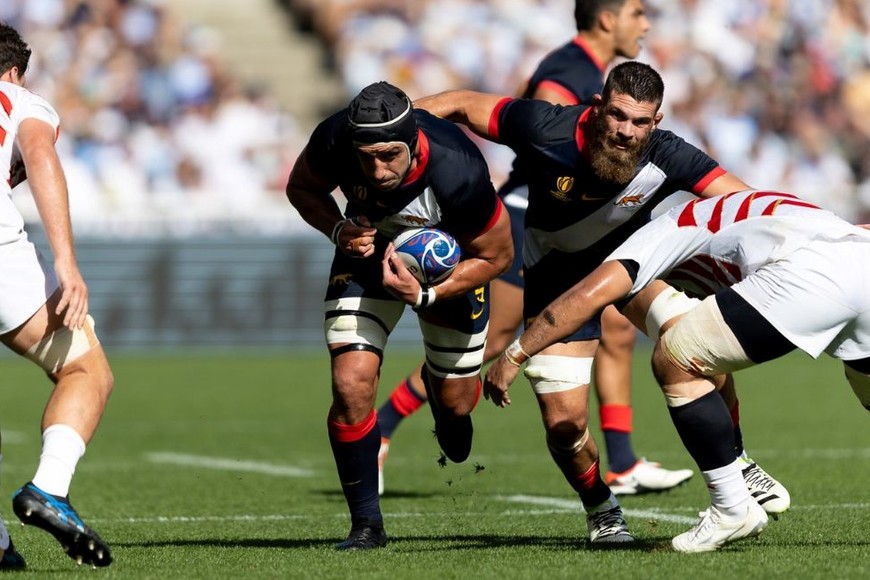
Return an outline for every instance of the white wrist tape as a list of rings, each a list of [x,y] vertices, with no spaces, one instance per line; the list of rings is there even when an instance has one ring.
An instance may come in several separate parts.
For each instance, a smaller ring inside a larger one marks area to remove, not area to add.
[[[416,301],[412,308],[415,310],[420,310],[432,305],[435,301],[436,297],[436,292],[433,286],[424,289],[421,285]]]
[[[525,352],[520,343],[518,338],[512,342],[504,352],[504,356],[508,362],[517,367],[519,367],[531,357]]]

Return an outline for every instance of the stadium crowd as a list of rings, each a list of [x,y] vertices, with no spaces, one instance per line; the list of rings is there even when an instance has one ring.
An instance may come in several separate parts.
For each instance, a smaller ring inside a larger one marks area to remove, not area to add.
[[[244,85],[227,66],[216,31],[183,23],[168,0],[5,0],[0,3],[0,19],[20,29],[34,49],[30,88],[55,103],[62,120],[59,148],[70,185],[73,216],[78,232],[135,235],[196,232],[212,228],[216,222],[243,223],[246,230],[285,231],[293,220],[282,191],[288,171],[307,136],[265,89]],[[645,0],[655,24],[639,59],[658,68],[666,82],[663,128],[677,131],[755,187],[793,191],[854,221],[870,221],[870,15],[870,4],[862,0],[733,0]],[[374,80],[389,80],[414,98],[455,87],[507,94],[514,94],[541,57],[575,33],[571,0],[278,0],[317,34],[350,96]],[[490,163],[494,181],[501,184],[514,157],[507,148],[478,140]],[[27,194],[14,196],[26,217],[36,216]]]
[[[756,187],[792,191],[855,221],[870,221],[870,55],[870,4],[863,0],[731,0],[645,0],[654,25],[639,59],[661,71],[666,83],[663,128],[673,130],[710,153],[728,169]],[[375,79],[386,79],[404,88],[412,98],[452,88],[467,88],[512,95],[544,54],[575,34],[571,0],[443,0],[408,3],[391,0],[289,0],[290,8],[323,39],[350,95]],[[508,170],[512,155],[496,145],[481,144],[490,160],[495,181],[500,182]]]
[[[200,231],[230,219],[264,231],[285,226],[273,217],[290,214],[282,189],[302,138],[294,119],[282,111],[265,91],[240,83],[220,55],[220,39],[208,28],[185,25],[166,0],[5,0],[0,3],[0,19],[19,29],[33,48],[28,87],[55,104],[62,121],[58,146],[69,183],[72,215],[78,232],[118,235],[159,235]],[[36,218],[29,194],[15,195],[15,201],[28,217]]]

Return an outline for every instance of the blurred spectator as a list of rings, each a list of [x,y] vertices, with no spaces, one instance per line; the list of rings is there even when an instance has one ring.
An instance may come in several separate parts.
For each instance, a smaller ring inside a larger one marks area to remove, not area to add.
[[[865,0],[732,0],[645,0],[655,23],[641,58],[661,71],[666,83],[663,129],[672,127],[706,149],[730,171],[747,179],[755,187],[794,191],[855,221],[870,221],[870,55],[870,3]],[[402,86],[413,97],[459,87],[512,95],[544,53],[562,43],[574,33],[573,0],[427,0],[413,3],[413,11],[392,0],[284,0],[292,9],[305,12],[333,55],[349,95],[375,80],[388,80]],[[496,180],[507,171],[510,157],[483,145]]]
[[[166,0],[3,0],[0,4],[0,18],[17,27],[31,40],[33,79],[41,79],[28,87],[55,102],[62,121],[59,147],[70,184],[71,210],[79,232],[159,235],[177,231],[206,230],[229,220],[245,220],[249,228],[275,221],[275,215],[293,219],[283,194],[283,180],[303,140],[294,121],[258,88],[242,86],[228,71],[220,56],[220,39],[209,29],[181,24]],[[29,196],[16,191],[15,199],[24,212],[33,212]]]
[[[307,137],[264,89],[241,85],[221,58],[221,38],[209,28],[182,24],[168,0],[1,0],[0,18],[19,28],[32,44],[33,89],[55,103],[63,121],[59,147],[70,183],[72,209],[78,231],[160,235],[175,232],[206,231],[231,220],[238,227],[271,231],[294,226],[282,192],[290,167]],[[666,82],[663,128],[673,128],[757,187],[795,191],[856,221],[870,222],[870,2],[865,0],[645,0],[655,23],[640,58],[659,69]],[[375,80],[387,80],[403,87],[412,98],[458,87],[515,95],[542,56],[574,34],[573,0],[275,0],[297,14],[297,20],[320,37],[349,96]],[[513,156],[508,149],[478,139],[498,184],[506,177]],[[34,215],[28,195],[16,190],[15,198],[25,214]]]

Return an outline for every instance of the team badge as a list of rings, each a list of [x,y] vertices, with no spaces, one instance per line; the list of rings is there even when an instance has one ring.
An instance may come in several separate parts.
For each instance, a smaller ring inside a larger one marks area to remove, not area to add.
[[[625,195],[617,199],[614,203],[614,205],[622,207],[632,207],[640,205],[644,202],[644,194],[633,194],[631,195]]]
[[[574,182],[574,178],[569,176],[563,176],[556,179],[556,188],[550,191],[551,195],[557,199],[564,202],[570,201],[569,200],[568,194],[573,187]]]

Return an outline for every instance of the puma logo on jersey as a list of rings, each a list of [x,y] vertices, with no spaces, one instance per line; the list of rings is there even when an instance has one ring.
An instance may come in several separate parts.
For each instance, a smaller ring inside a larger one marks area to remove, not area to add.
[[[633,195],[627,195],[620,198],[614,202],[614,205],[625,207],[630,207],[634,206],[639,205],[643,202],[644,196],[640,194]]]
[[[399,216],[408,223],[420,226],[428,225],[429,219],[424,217],[402,215],[404,216]]]
[[[339,274],[332,277],[330,281],[330,285],[343,284],[347,285],[352,277],[352,273],[342,273],[344,274]]]
[[[556,179],[556,188],[550,191],[552,196],[561,201],[569,201],[569,197],[568,194],[573,187],[574,182],[574,178],[569,176],[563,176]]]

